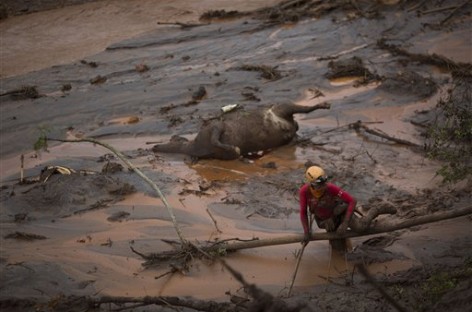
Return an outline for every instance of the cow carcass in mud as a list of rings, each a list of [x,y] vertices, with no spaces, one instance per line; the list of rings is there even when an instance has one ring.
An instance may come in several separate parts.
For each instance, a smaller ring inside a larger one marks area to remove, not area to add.
[[[298,124],[294,119],[294,114],[306,114],[318,109],[330,109],[330,103],[323,103],[312,106],[303,106],[290,103],[276,104],[268,108],[249,110],[237,109],[224,114],[220,118],[210,120],[203,125],[194,140],[190,140],[174,135],[168,143],[155,145],[152,150],[158,153],[182,153],[198,159],[211,158],[226,160],[230,160],[261,151],[266,151],[289,143],[295,136],[298,129]]]

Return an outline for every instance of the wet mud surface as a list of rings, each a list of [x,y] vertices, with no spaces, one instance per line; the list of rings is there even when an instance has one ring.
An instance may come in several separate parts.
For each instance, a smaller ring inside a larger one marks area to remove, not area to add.
[[[101,52],[64,64],[18,75],[2,75],[0,103],[1,131],[0,254],[2,310],[71,310],[64,302],[73,297],[77,311],[86,309],[78,298],[166,296],[230,304],[228,311],[247,310],[234,302],[238,298],[247,303],[248,294],[222,264],[195,259],[186,270],[173,271],[168,261],[145,269],[142,258],[131,249],[144,254],[173,249],[166,241],[178,239],[169,212],[150,186],[130,170],[112,165],[121,162],[100,145],[49,141],[48,152],[33,152],[33,146],[43,130],[56,139],[96,138],[118,149],[161,189],[168,200],[185,237],[198,242],[232,239],[270,238],[301,233],[297,190],[302,184],[305,165],[314,163],[322,165],[334,181],[355,196],[362,212],[387,201],[398,209],[395,216],[381,216],[378,222],[397,221],[471,206],[470,181],[446,187],[435,173],[441,164],[428,159],[422,149],[424,126],[434,115],[435,107],[451,81],[452,70],[471,70],[470,5],[446,10],[434,9],[459,5],[453,1],[434,1],[418,5],[395,0],[391,3],[349,2],[290,1],[240,17],[216,10],[201,21],[182,20],[182,24],[156,24],[154,30],[110,44]],[[350,238],[351,251],[344,256],[330,250],[328,241],[311,242],[306,248],[291,297],[286,298],[300,245],[284,245],[243,250],[227,255],[224,259],[248,281],[283,302],[274,311],[302,310],[307,311],[390,311],[396,310],[355,266],[360,263],[407,311],[464,311],[471,303],[471,234],[469,216],[373,236]],[[223,106],[234,104],[250,109],[286,102],[311,106],[327,100],[332,108],[296,116],[299,128],[297,139],[256,159],[196,161],[185,155],[152,153],[152,144],[165,143],[175,134],[192,139],[203,122],[220,115]],[[34,181],[48,165],[75,169],[71,175],[53,174],[44,182]],[[458,67],[445,67],[427,57],[436,54]],[[24,156],[26,183],[20,184],[20,154]],[[149,306],[132,311],[157,310],[159,306]],[[67,7],[60,13],[67,17]]]

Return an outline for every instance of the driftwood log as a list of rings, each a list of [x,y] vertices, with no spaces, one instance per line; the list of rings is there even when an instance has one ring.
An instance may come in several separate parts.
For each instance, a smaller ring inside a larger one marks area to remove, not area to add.
[[[362,233],[356,233],[352,231],[348,231],[345,235],[340,236],[334,232],[328,233],[316,233],[312,234],[310,241],[323,240],[327,240],[357,237],[395,231],[415,226],[468,215],[472,213],[472,205],[460,209],[428,215],[418,217],[393,223],[379,223]],[[261,247],[297,243],[301,242],[303,239],[303,234],[288,236],[278,238],[262,239],[250,241],[240,241],[225,245],[226,252]]]
[[[416,226],[440,221],[468,215],[472,215],[472,205],[467,205],[463,207],[449,211],[432,214],[394,222],[378,222],[362,233],[357,233],[350,230],[343,235],[339,235],[334,232],[328,233],[315,233],[311,235],[310,241],[327,240],[358,237],[389,232],[400,230]],[[242,240],[236,239],[210,243],[206,246],[201,246],[198,248],[210,254],[223,254],[240,250],[263,247],[299,243],[303,241],[304,234],[293,235],[273,238],[262,239]],[[183,253],[187,253],[192,251],[183,250],[189,246],[182,246],[182,249],[178,249],[166,251],[159,253],[154,253],[146,255],[131,249],[146,260],[143,266],[151,266],[156,262],[181,258]]]

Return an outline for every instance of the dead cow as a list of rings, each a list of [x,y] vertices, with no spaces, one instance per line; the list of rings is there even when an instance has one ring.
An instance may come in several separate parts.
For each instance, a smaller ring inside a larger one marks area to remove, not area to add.
[[[299,113],[308,113],[318,109],[330,109],[330,103],[323,103],[312,106],[303,106],[290,103],[272,105],[270,108],[257,109],[248,111],[244,110],[235,110],[222,115],[219,119],[213,119],[204,124],[194,140],[190,141],[184,138],[176,136],[172,137],[169,143],[156,145],[151,149],[155,152],[172,153],[182,153],[197,158],[212,158],[230,160],[261,151],[266,151],[289,143],[295,136],[298,129],[298,123],[294,120],[293,115]]]

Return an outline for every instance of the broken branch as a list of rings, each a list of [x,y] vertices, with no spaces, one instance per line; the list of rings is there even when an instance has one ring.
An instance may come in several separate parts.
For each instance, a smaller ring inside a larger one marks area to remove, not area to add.
[[[206,211],[209,215],[213,222],[218,233],[222,233],[222,232],[218,227],[217,222],[207,207]]]
[[[198,24],[182,23],[180,22],[157,22],[158,25],[174,25],[179,26],[183,29],[196,27],[209,25],[209,23],[201,24],[202,23]]]
[[[419,145],[415,143],[405,140],[396,138],[388,135],[377,130],[374,130],[369,128],[359,120],[357,122],[350,124],[350,127],[358,131],[361,129],[368,133],[394,142],[399,144],[411,146],[419,147]]]
[[[395,231],[424,224],[455,218],[472,214],[472,206],[467,206],[460,209],[418,217],[394,223],[378,223],[361,233],[349,231],[343,235],[339,235],[334,232],[327,233],[315,233],[311,235],[310,241],[340,239],[358,237]],[[218,242],[209,246],[199,247],[204,251],[208,253],[224,250],[225,253],[232,252],[239,250],[263,247],[298,243],[303,240],[304,234],[293,235],[266,239],[259,239],[247,241],[240,241],[229,243]],[[143,258],[149,262],[144,264],[145,266],[153,264],[155,259],[160,261],[164,259],[169,259],[173,257],[177,257],[184,251],[180,250],[173,250],[147,256]]]
[[[338,239],[345,238],[350,238],[382,233],[395,231],[415,226],[468,215],[472,213],[472,205],[464,208],[456,210],[433,214],[431,215],[421,216],[391,224],[387,223],[377,224],[362,233],[356,233],[352,231],[348,231],[345,235],[339,235],[334,232],[326,233],[313,233],[309,241]],[[236,242],[225,246],[227,252],[245,249],[287,244],[298,243],[303,239],[303,234],[276,238],[262,239],[246,242]]]

